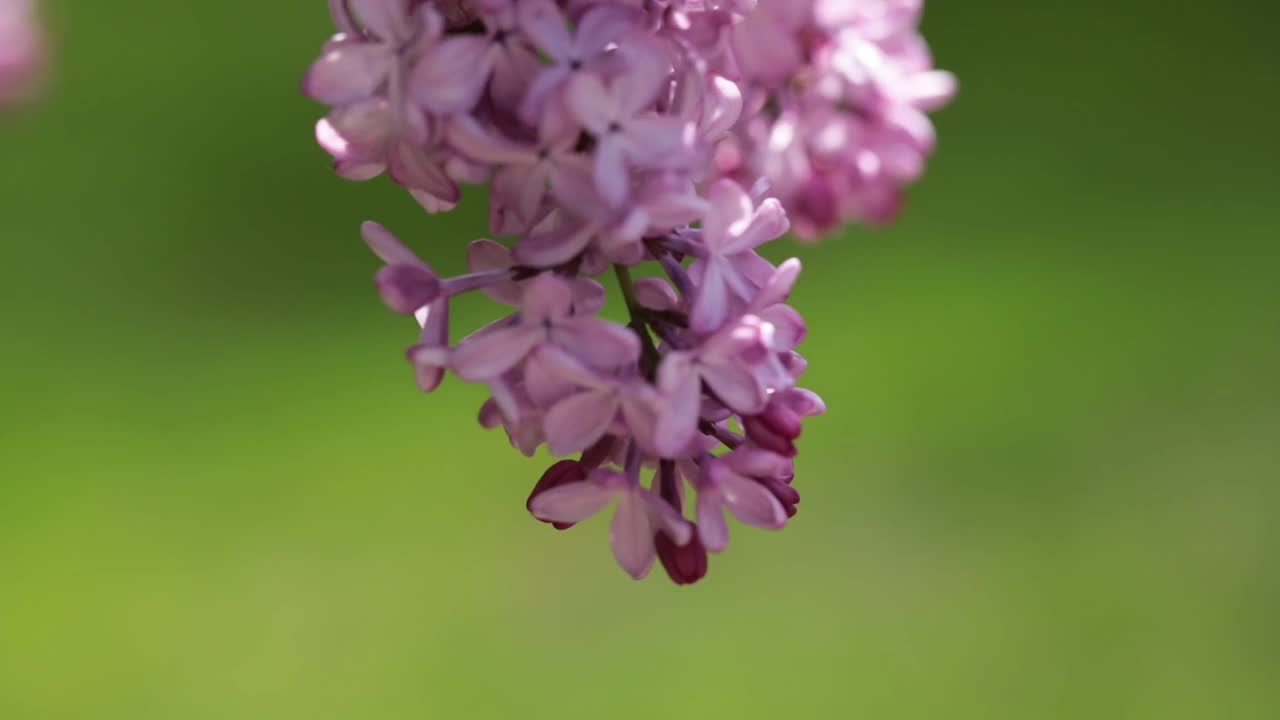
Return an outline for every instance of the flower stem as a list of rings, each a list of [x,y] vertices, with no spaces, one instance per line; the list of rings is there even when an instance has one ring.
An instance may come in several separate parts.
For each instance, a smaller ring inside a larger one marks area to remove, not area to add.
[[[630,316],[629,326],[636,334],[641,342],[642,352],[640,366],[642,375],[651,382],[655,379],[660,356],[643,316],[645,311],[636,298],[634,282],[628,267],[615,263],[613,267]]]

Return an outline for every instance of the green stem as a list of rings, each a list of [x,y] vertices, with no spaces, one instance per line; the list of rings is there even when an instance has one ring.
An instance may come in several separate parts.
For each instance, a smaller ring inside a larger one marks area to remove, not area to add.
[[[630,316],[630,321],[628,325],[638,337],[642,345],[641,372],[650,382],[655,379],[660,356],[646,323],[643,318],[644,310],[636,298],[634,282],[628,267],[620,264],[614,264],[614,270]]]

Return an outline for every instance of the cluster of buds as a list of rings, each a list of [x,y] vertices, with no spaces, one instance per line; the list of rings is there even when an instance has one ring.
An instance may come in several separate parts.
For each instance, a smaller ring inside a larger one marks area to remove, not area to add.
[[[474,239],[466,249],[469,273],[444,279],[380,224],[364,223],[362,236],[383,263],[375,284],[390,309],[415,318],[422,332],[407,353],[422,391],[434,391],[447,373],[489,389],[478,418],[485,428],[502,428],[515,448],[529,456],[542,446],[563,459],[544,471],[526,502],[532,516],[563,530],[613,505],[610,543],[617,562],[631,577],[644,578],[657,558],[677,584],[693,583],[706,574],[708,555],[728,546],[727,512],[747,525],[778,530],[795,514],[799,496],[792,484],[802,419],[826,410],[819,396],[796,385],[807,365],[797,350],[806,333],[805,321],[786,301],[801,268],[796,258],[774,266],[756,250],[790,231],[812,236],[846,221],[883,221],[895,211],[905,184],[918,176],[934,139],[925,113],[954,92],[951,76],[934,70],[917,30],[921,0],[329,0],[338,31],[303,78],[303,92],[332,109],[317,125],[317,137],[342,177],[365,181],[385,171],[429,212],[448,211],[460,200],[459,184],[488,184],[490,235],[512,240]],[[506,307],[502,317],[455,341],[449,327],[450,298],[474,290]],[[601,318],[607,273],[616,277],[628,313],[625,325]]]
[[[0,109],[17,104],[29,98],[36,90],[44,73],[46,61],[46,47],[44,35],[37,18],[34,0],[0,0]]]

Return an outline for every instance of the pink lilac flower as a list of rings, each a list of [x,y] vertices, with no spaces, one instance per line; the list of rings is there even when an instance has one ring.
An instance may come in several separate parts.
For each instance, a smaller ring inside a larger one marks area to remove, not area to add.
[[[46,47],[44,35],[38,22],[34,0],[0,0],[0,109],[27,99],[35,92],[44,73],[46,61]]]
[[[612,507],[609,548],[627,575],[641,579],[658,562],[676,585],[705,578],[711,556],[728,548],[731,518],[753,528],[779,530],[797,513],[796,460],[806,420],[827,410],[819,395],[798,385],[809,365],[799,350],[809,326],[788,300],[802,268],[795,258],[774,265],[758,249],[790,232],[812,238],[849,222],[884,223],[902,208],[905,188],[920,177],[937,139],[927,115],[954,94],[954,78],[936,69],[918,32],[921,0],[329,0],[336,31],[304,78],[303,91],[329,108],[316,133],[341,177],[365,181],[385,171],[429,212],[449,211],[461,200],[460,183],[487,186],[491,235],[466,244],[467,273],[445,277],[380,224],[365,222],[360,232],[381,263],[373,285],[388,308],[417,321],[417,337],[405,352],[420,390],[431,393],[449,375],[485,389],[477,418],[482,428],[502,428],[512,448],[531,458],[543,448],[559,458],[539,476],[525,502],[533,517],[564,531]],[[452,299],[475,291],[493,301],[492,321],[455,337],[450,320]],[[604,275],[614,276],[622,300],[616,309],[605,300]]]

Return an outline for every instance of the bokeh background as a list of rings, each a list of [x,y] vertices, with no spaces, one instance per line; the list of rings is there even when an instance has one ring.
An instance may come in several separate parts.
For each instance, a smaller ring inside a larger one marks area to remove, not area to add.
[[[436,396],[418,395],[401,353],[414,331],[381,307],[369,281],[376,264],[356,234],[360,219],[379,218],[445,270],[458,268],[461,244],[485,230],[481,196],[450,217],[428,217],[386,181],[355,185],[333,178],[310,130],[321,109],[297,95],[297,80],[329,30],[320,0],[59,2],[47,7],[59,55],[44,105],[0,122],[0,718],[166,718],[421,718],[1280,718],[1280,326],[1276,4],[1261,2],[933,0],[925,28],[941,64],[962,77],[960,101],[937,116],[942,146],[902,221],[891,230],[855,230],[816,247],[782,242],[775,255],[800,254],[807,268],[795,301],[811,320],[809,385],[824,394],[832,412],[809,423],[800,458],[801,514],[779,535],[742,528],[701,585],[677,589],[660,571],[638,584],[612,566],[601,519],[560,535],[527,517],[522,502],[545,462],[526,460],[473,422],[481,390],[450,381]],[[459,327],[482,321],[490,308],[464,302]]]

